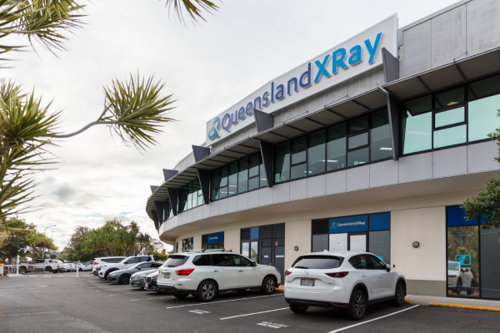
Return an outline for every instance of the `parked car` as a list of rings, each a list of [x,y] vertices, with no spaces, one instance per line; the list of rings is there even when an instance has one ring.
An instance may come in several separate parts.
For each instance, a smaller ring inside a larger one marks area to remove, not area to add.
[[[78,266],[78,270],[81,271],[91,271],[92,267],[92,266],[85,263],[77,263],[76,266]]]
[[[140,271],[135,273],[131,275],[129,282],[130,287],[138,287],[144,289],[152,289],[150,288],[145,288],[145,281],[149,276],[153,276],[153,274],[156,274],[156,277],[159,273],[159,269],[153,269],[155,270]],[[156,280],[155,278],[154,290],[156,290]],[[151,287],[151,282],[150,285]]]
[[[386,264],[372,253],[358,252],[331,252],[327,250],[300,256],[285,273],[285,300],[294,313],[302,314],[306,312],[309,306],[346,309],[350,317],[355,320],[363,319],[368,304],[390,300],[394,306],[402,306],[406,295],[406,282],[403,275],[393,270]]]
[[[142,271],[150,271],[153,269],[157,270],[162,266],[163,262],[142,262],[131,266],[131,267],[125,269],[112,271],[107,276],[107,281],[113,283],[125,284],[129,284],[129,282],[131,275],[137,272]]]
[[[36,271],[42,271],[51,272],[55,273],[64,271],[62,266],[63,262],[59,260],[55,259],[51,259],[39,258],[40,259],[36,259],[34,264],[22,263],[20,264],[19,268],[19,272],[22,274],[29,270],[29,268],[33,268]]]
[[[157,290],[160,293],[165,293],[164,291],[160,291],[158,290],[157,281],[159,275],[159,271],[157,271],[147,275],[144,279],[144,289],[149,291],[153,291]]]
[[[113,256],[111,257],[103,257],[95,258],[93,262],[92,268],[92,272],[96,275],[98,274],[98,269],[103,265],[111,264],[113,263],[117,263],[128,257],[122,256]]]
[[[124,259],[118,263],[102,265],[98,272],[99,279],[100,278],[107,280],[108,274],[112,272],[117,270],[126,269],[140,262],[154,262],[154,256],[150,255],[146,256],[132,256]]]
[[[466,291],[467,295],[472,295],[474,290],[475,283],[473,274],[469,266],[460,265],[452,261],[448,261],[448,271],[447,275],[448,279],[448,289],[460,296],[464,288]]]
[[[281,275],[275,267],[266,265],[259,265],[246,257],[221,250],[206,251],[171,254],[160,270],[160,274],[157,280],[158,290],[162,292],[169,292],[179,298],[184,298],[190,294],[197,296],[202,302],[212,301],[220,292],[231,291],[243,292],[247,289],[260,288],[265,295],[273,293],[281,280]]]

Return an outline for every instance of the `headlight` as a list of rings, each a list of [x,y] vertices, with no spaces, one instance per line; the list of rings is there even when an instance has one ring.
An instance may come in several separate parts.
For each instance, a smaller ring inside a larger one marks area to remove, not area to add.
[[[448,275],[449,278],[453,278],[457,277],[457,275]]]
[[[114,276],[118,274],[118,272],[113,272],[109,273],[109,275]]]

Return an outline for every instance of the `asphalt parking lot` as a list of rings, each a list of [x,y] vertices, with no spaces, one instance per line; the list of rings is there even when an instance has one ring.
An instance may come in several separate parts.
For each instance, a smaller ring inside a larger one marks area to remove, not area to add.
[[[256,291],[249,291],[242,295],[235,293],[222,294],[212,303],[201,303],[195,298],[178,299],[170,295],[162,295],[122,285],[113,285],[85,272],[77,280],[74,273],[52,274],[0,279],[0,332],[224,332],[265,332],[279,329],[290,332],[399,332],[403,331],[420,332],[498,332],[499,313],[484,311],[418,306],[407,304],[400,308],[393,308],[389,304],[383,303],[369,307],[366,317],[358,323],[345,318],[344,312],[311,307],[305,315],[294,314],[289,310],[282,293],[265,296]]]

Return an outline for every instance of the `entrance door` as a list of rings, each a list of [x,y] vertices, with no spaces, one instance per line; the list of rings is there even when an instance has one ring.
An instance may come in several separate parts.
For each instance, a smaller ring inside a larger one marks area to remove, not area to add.
[[[351,234],[349,240],[349,250],[351,251],[362,252],[366,252],[366,234]]]
[[[329,245],[330,243],[329,250],[332,251],[347,251],[348,249],[348,234],[346,233],[341,233],[337,234],[330,234]]]
[[[258,255],[259,259],[259,263],[266,265],[273,265],[280,272],[282,280],[280,283],[284,284],[284,263],[285,255],[284,257],[285,235],[285,223],[273,225],[263,226],[259,227],[259,244],[260,250]]]

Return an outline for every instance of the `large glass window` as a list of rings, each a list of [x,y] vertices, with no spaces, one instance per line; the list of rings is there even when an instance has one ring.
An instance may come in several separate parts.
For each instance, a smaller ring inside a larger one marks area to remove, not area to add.
[[[163,202],[163,217],[164,221],[167,221],[170,217],[172,213],[172,208],[171,204],[169,200],[167,200]]]
[[[346,122],[328,129],[327,136],[328,134],[327,151],[327,171],[333,171],[342,169],[347,166],[346,157]]]
[[[193,237],[191,237],[182,240],[182,252],[188,252],[193,250],[193,244],[194,242]]]
[[[481,230],[480,235],[480,244],[481,253],[480,257],[481,269],[481,296],[487,298],[500,299],[500,256],[499,258],[500,250],[500,228],[493,228],[488,230]]]
[[[462,144],[475,141],[487,139],[489,134],[500,126],[500,119],[497,115],[500,103],[500,75],[471,83],[467,85],[432,94],[407,101],[402,104],[402,153],[407,154]]]
[[[308,175],[312,176],[318,174],[324,173],[326,166],[325,162],[326,148],[326,132],[327,131],[324,130],[311,134],[308,139],[309,140],[308,157]]]
[[[195,180],[185,185],[179,189],[179,213],[196,207],[203,204],[203,198],[202,191],[199,184],[199,180]]]
[[[371,116],[370,144],[370,151],[371,161],[375,161],[390,158],[392,157],[392,145],[390,129],[389,125],[388,114],[386,110],[382,110],[374,113]]]
[[[209,234],[205,235],[202,235],[202,249],[224,249],[224,232],[218,232],[216,233]]]
[[[211,186],[211,200],[213,201],[256,189],[267,185],[266,178],[262,162],[259,153],[257,153],[212,171],[211,176],[212,183]]]

